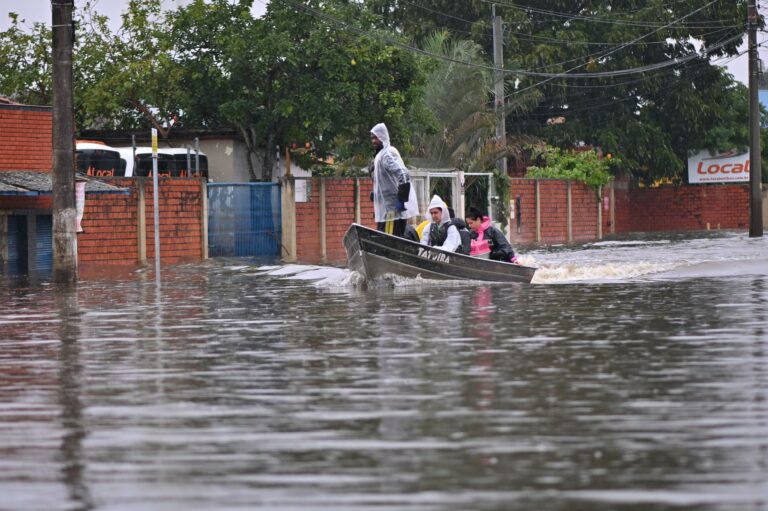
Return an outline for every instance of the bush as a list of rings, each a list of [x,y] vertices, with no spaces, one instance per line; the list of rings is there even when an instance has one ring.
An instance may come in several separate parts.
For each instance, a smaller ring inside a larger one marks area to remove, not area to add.
[[[557,147],[546,146],[542,148],[535,148],[532,160],[543,162],[543,166],[529,166],[525,177],[532,178],[541,178],[560,179],[578,181],[584,183],[597,191],[610,182],[613,177],[609,169],[618,163],[616,159],[599,158],[596,152],[592,150],[579,152],[571,151],[563,151]]]

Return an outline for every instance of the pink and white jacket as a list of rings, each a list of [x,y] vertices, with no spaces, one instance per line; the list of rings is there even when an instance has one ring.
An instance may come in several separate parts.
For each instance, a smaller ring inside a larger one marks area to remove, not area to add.
[[[486,229],[492,224],[488,216],[484,216],[482,219],[481,226],[477,233],[477,237],[471,240],[470,256],[477,256],[486,254],[492,252],[487,239],[484,237]]]

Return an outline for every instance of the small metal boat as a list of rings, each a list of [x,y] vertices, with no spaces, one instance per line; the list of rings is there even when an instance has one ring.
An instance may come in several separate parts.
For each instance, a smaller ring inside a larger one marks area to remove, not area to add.
[[[534,275],[536,268],[453,253],[387,234],[353,223],[347,231],[343,239],[349,268],[360,273],[366,280],[372,280],[387,274],[428,279],[451,280],[467,280],[491,282],[509,282],[530,283]]]

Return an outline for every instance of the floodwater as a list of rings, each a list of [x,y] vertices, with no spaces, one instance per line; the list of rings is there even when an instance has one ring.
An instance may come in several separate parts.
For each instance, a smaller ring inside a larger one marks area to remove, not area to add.
[[[768,238],[749,239],[742,232],[674,238],[660,237],[540,250],[523,254],[524,261],[541,266],[533,285],[496,285],[392,279],[366,286],[344,269],[223,260],[163,269],[160,290],[150,270],[87,277],[74,290],[58,289],[45,281],[0,280],[0,509],[7,510],[477,510],[667,510],[768,510]]]

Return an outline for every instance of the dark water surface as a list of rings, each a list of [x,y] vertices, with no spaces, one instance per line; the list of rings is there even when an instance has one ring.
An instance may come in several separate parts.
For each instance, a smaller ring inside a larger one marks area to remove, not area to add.
[[[57,289],[48,283],[0,282],[0,509],[188,510],[193,509],[344,510],[765,510],[768,502],[768,243],[733,236],[726,238],[597,245],[530,254],[542,268],[540,283],[529,286],[402,282],[366,289],[345,271],[319,268],[301,274],[296,267],[271,268],[222,260],[164,269],[159,293],[151,271],[86,278],[74,290]]]

